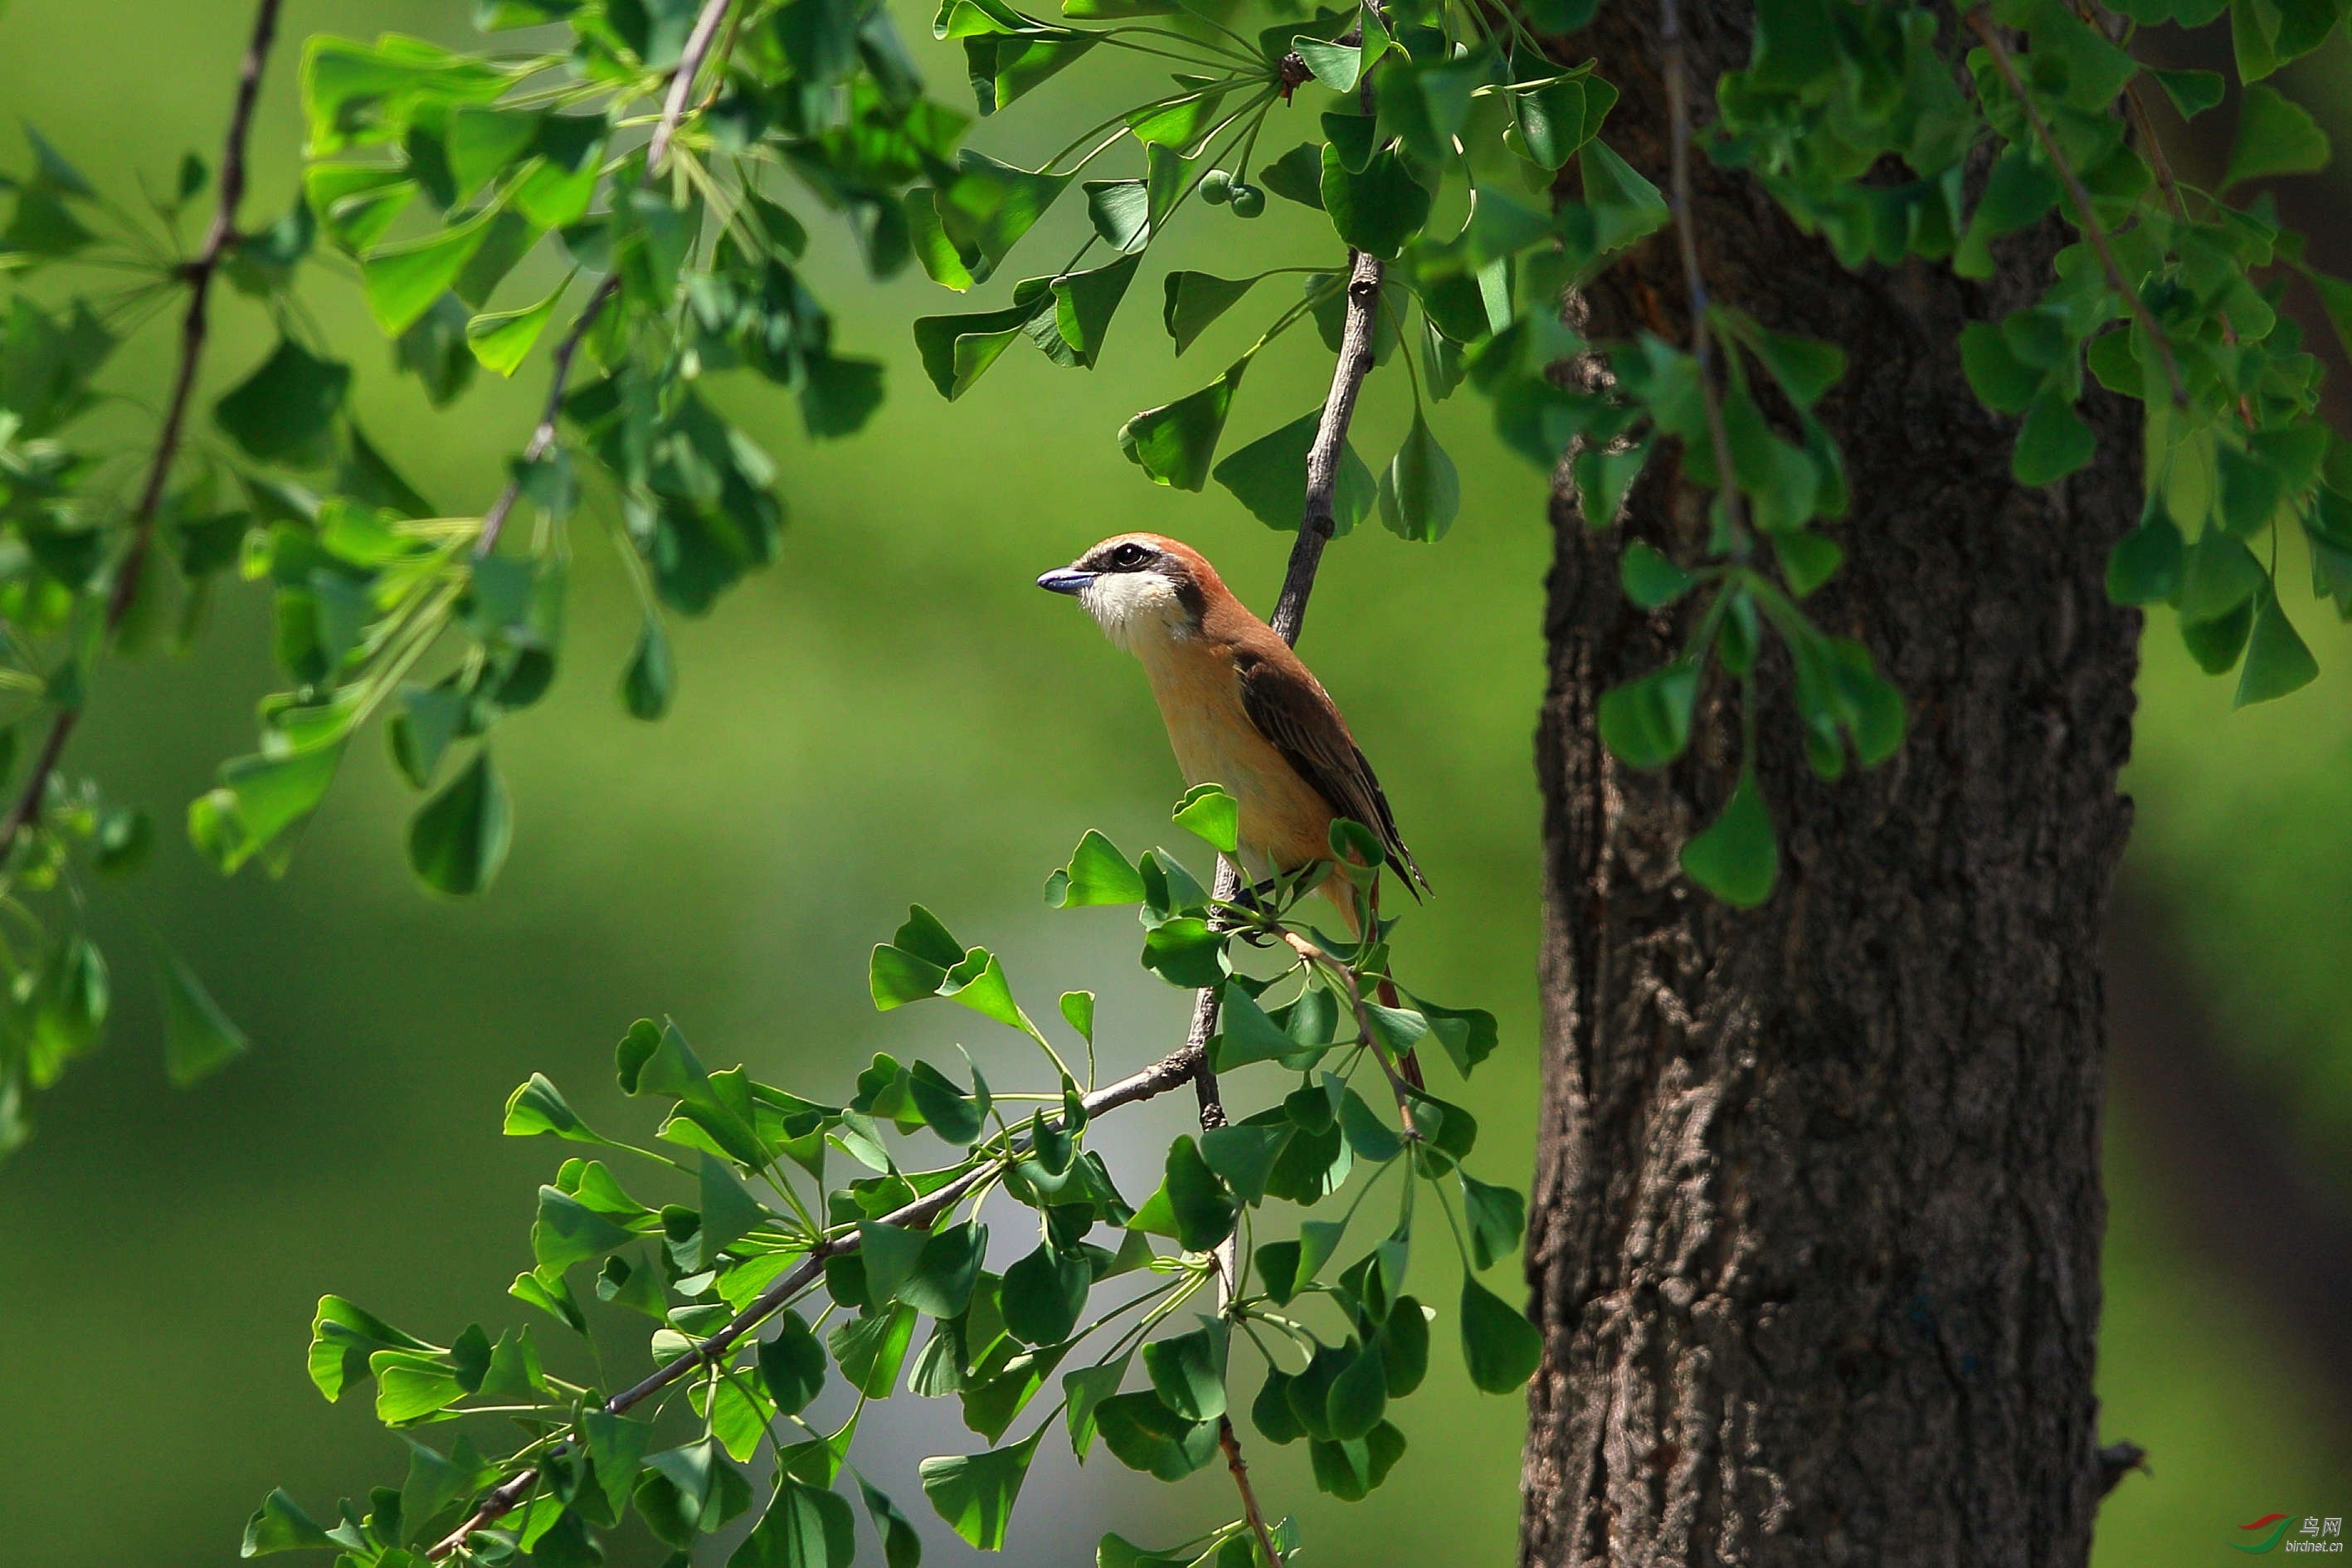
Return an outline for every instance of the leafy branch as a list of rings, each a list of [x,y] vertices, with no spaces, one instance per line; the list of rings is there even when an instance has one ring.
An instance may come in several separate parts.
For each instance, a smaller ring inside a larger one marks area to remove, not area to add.
[[[830,1258],[855,1255],[862,1243],[859,1233],[854,1231],[815,1238],[799,1261],[715,1332],[664,1363],[647,1376],[604,1402],[600,1409],[607,1415],[620,1416],[688,1375],[720,1363],[741,1340],[770,1320],[818,1279]],[[1064,1138],[1075,1134],[1088,1120],[1107,1111],[1145,1101],[1195,1079],[1202,1054],[1188,1047],[1139,1072],[1084,1097],[1083,1114],[1055,1120],[1052,1131]],[[1034,1151],[1032,1144],[1017,1143],[989,1163],[977,1165],[927,1195],[891,1211],[872,1223],[899,1230],[924,1230],[985,1184],[1001,1180],[1018,1160]],[[491,1525],[528,1500],[541,1481],[536,1467],[522,1469],[488,1494],[466,1521],[428,1548],[427,1556],[437,1561],[462,1548],[470,1535]]]
[[[1359,251],[1351,253],[1343,326],[1331,384],[1305,459],[1305,494],[1298,529],[1270,625],[1286,644],[1297,645],[1323,552],[1335,530],[1334,501],[1347,436],[1362,384],[1373,367],[1373,344],[1383,273],[1381,258]],[[1200,988],[1184,1052],[1193,1057],[1202,1132],[1227,1123],[1209,1050],[1220,1025],[1220,987],[1210,985]],[[1219,1442],[1244,1506],[1244,1515],[1269,1568],[1281,1568],[1285,1557],[1276,1545],[1248,1478],[1247,1468],[1229,1416],[1220,1416]],[[1239,867],[1232,857],[1220,855],[1211,897],[1220,909],[1233,904],[1241,891]],[[1228,1293],[1237,1286],[1230,1244],[1221,1258],[1221,1291]]]
[[[549,389],[541,415],[521,452],[518,468],[485,512],[474,549],[478,557],[494,552],[507,519],[523,493],[523,475],[555,447],[566,388],[575,356],[604,311],[621,294],[621,273],[610,273],[585,302],[551,357]],[[705,0],[671,72],[662,110],[645,152],[648,178],[660,174],[688,110],[692,87],[736,0]]]
[[[2117,295],[2148,339],[2164,371],[2175,405],[2186,405],[2189,397],[2169,343],[2116,256],[2112,242],[2098,217],[2092,196],[2030,96],[1988,10],[1980,6],[1969,14],[1968,22],[1987,49],[2048,160],[2065,184],[2077,226],[2092,244]]]
[[[1306,490],[1298,529],[1270,625],[1287,644],[1297,645],[1322,554],[1335,527],[1333,507],[1349,428],[1362,384],[1373,367],[1373,348],[1382,278],[1381,258],[1360,251],[1352,254],[1342,331],[1332,380],[1305,459]],[[1205,1047],[1219,1027],[1220,993],[1209,985],[1199,992],[1186,1048],[1200,1054],[1203,1128],[1223,1115]],[[1232,906],[1241,893],[1240,870],[1232,858],[1220,857],[1212,895],[1218,908]]]
[[[233,106],[221,155],[215,210],[198,252],[177,271],[188,292],[173,378],[143,481],[129,520],[131,539],[116,569],[102,623],[109,638],[118,633],[136,603],[165,489],[179,454],[184,424],[203,360],[208,331],[208,309],[213,281],[237,238],[236,222],[247,184],[247,152],[254,108],[277,28],[279,0],[258,0],[250,37],[240,63]],[[82,710],[78,700],[56,713],[20,793],[0,826],[0,858],[10,852],[26,826],[39,816],[53,774]]]
[[[1426,1372],[1429,1314],[1405,1289],[1414,1188],[1458,1184],[1469,1225],[1452,1227],[1465,1263],[1459,1330],[1473,1383],[1497,1393],[1523,1384],[1540,1350],[1535,1329],[1475,1279],[1518,1245],[1524,1200],[1461,1169],[1477,1137],[1469,1113],[1418,1089],[1402,1132],[1382,1122],[1349,1080],[1394,1036],[1438,1040],[1465,1073],[1495,1047],[1492,1016],[1415,1001],[1375,1023],[1360,1002],[1366,985],[1390,978],[1383,943],[1345,959],[1307,941],[1297,908],[1325,868],[1306,868],[1243,909],[1222,909],[1165,850],[1131,861],[1093,833],[1048,887],[1064,907],[1140,903],[1147,929],[1143,962],[1172,984],[1216,984],[1225,1002],[1220,1033],[1091,1093],[1062,1076],[1059,1094],[996,1096],[974,1068],[969,1087],[929,1064],[877,1057],[848,1106],[830,1106],[699,1063],[675,1027],[635,1026],[617,1055],[622,1088],[675,1103],[660,1136],[690,1157],[639,1150],[587,1127],[546,1079],[535,1077],[509,1100],[505,1130],[646,1154],[697,1182],[698,1205],[639,1204],[599,1161],[570,1160],[541,1194],[530,1270],[511,1293],[589,1333],[567,1271],[601,1258],[596,1296],[656,1321],[654,1371],[607,1398],[544,1371],[527,1330],[433,1346],[330,1296],[314,1324],[311,1374],[329,1396],[373,1378],[379,1417],[395,1427],[478,1415],[517,1417],[527,1441],[502,1460],[416,1445],[410,1484],[325,1528],[276,1492],[248,1523],[247,1553],[331,1547],[383,1568],[396,1551],[492,1563],[583,1545],[629,1501],[664,1540],[684,1548],[751,1506],[738,1466],[776,1445],[780,1474],[752,1542],[806,1529],[830,1561],[845,1558],[851,1521],[829,1490],[846,1460],[858,1414],[828,1434],[803,1415],[832,1363],[865,1403],[906,1384],[919,1395],[958,1393],[988,1452],[925,1461],[923,1490],[966,1541],[997,1549],[1036,1443],[1060,1415],[1081,1458],[1098,1438],[1123,1464],[1172,1480],[1223,1458],[1243,1516],[1205,1538],[1219,1563],[1280,1565],[1297,1547],[1295,1523],[1270,1524],[1249,1476],[1225,1388],[1229,1346],[1248,1342],[1268,1361],[1252,1419],[1269,1441],[1308,1440],[1318,1486],[1350,1500],[1380,1485],[1404,1445],[1386,1413]],[[962,944],[919,907],[871,962],[877,1006],[944,997],[1025,1035],[1033,1031],[994,953]],[[1161,1185],[1140,1207],[1128,1205],[1085,1141],[1099,1118],[1190,1083],[1204,1096],[1202,1133],[1171,1145]],[[1329,1272],[1339,1239],[1389,1168],[1406,1177],[1398,1225],[1355,1264]],[[1001,1276],[986,1271],[982,1206],[1000,1196],[1037,1212],[1040,1247]],[[1229,1121],[1216,1074],[1271,1061],[1300,1074],[1300,1088],[1266,1110]],[[1298,1241],[1255,1241],[1248,1215],[1275,1196],[1307,1205],[1355,1186],[1341,1219],[1305,1223]],[[1022,1439],[1005,1434],[1074,1347],[1142,1310],[1089,1365],[1063,1375],[1064,1405]],[[682,1390],[704,1437],[656,1454],[643,1413]],[[1176,819],[1230,855],[1231,799],[1196,791]],[[886,1144],[887,1130],[928,1130],[959,1154],[933,1171],[907,1169]],[[1234,973],[1227,948],[1237,937],[1290,951],[1299,961],[1267,981]],[[895,1507],[864,1477],[858,1482],[894,1563],[915,1545]],[[1087,1321],[1093,1285],[1140,1269],[1166,1280]],[[1180,1307],[1213,1285],[1217,1310],[1197,1330],[1161,1333]],[[1327,1343],[1302,1310],[1321,1297],[1338,1312],[1343,1337]],[[831,1148],[876,1173],[833,1186],[823,1173]],[[1092,1043],[1092,996],[1070,993],[1063,1016]],[[1359,1000],[1351,1037],[1329,1004],[1333,987]],[[822,1283],[831,1303],[810,1323],[793,1309]],[[1286,1372],[1261,1331],[1305,1354],[1306,1367]],[[935,1321],[925,1351],[908,1361],[917,1315]],[[794,1169],[818,1179],[821,1202],[799,1201]],[[814,1331],[843,1309],[856,1311],[819,1344]],[[1120,1238],[1115,1251],[1087,1239],[1107,1223]],[[747,1543],[738,1568],[779,1560]],[[1150,1386],[1120,1391],[1139,1357]],[[777,1432],[787,1424],[812,1435],[787,1448]],[[1025,1126],[1001,1107],[1036,1100]]]

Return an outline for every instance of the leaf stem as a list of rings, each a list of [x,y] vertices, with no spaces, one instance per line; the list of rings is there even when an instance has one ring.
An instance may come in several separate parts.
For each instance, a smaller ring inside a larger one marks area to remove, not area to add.
[[[1282,934],[1285,941],[1308,963],[1321,965],[1344,982],[1354,1014],[1367,1043],[1389,1080],[1400,1115],[1403,1133],[1410,1141],[1422,1139],[1408,1098],[1409,1089],[1373,1028],[1360,981],[1352,968],[1308,940],[1285,929]]]
[[[1074,1076],[1055,1047],[1038,1026],[1016,1005],[1016,1013],[1021,1020],[1021,1027],[1046,1054],[1062,1079],[1066,1082],[1075,1081]]]
[[[1120,111],[1090,127],[1058,151],[1041,166],[1041,171],[1052,169],[1055,163],[1094,137],[1115,127],[1126,128],[1130,116],[1141,112],[1175,107],[1221,89],[1217,87],[1207,87],[1173,93]],[[1236,82],[1244,79],[1234,78],[1230,81]]]
[[[1285,310],[1253,342],[1241,357],[1247,358],[1254,355],[1297,323],[1334,291],[1335,286],[1314,289],[1301,300]],[[1234,896],[1213,891],[1210,900],[1213,908],[1256,918],[1260,911],[1237,902]],[[1317,271],[1313,268],[1283,270]]]
[[[1183,40],[1198,47],[1204,47],[1214,51],[1210,57],[1183,53],[1150,45],[1129,42],[1118,35],[1125,33],[1149,33],[1153,29],[1120,29],[1099,35],[1105,42],[1128,51],[1195,66],[1229,68],[1242,59],[1235,52],[1201,40]]]
[[[1416,419],[1423,417],[1423,392],[1412,355],[1406,346],[1406,320],[1403,310],[1391,308],[1384,290],[1380,297],[1380,311],[1392,320],[1397,334],[1397,349],[1407,372]]]
[[[1255,52],[1248,39],[1204,17],[1197,17],[1207,26],[1223,34],[1239,47],[1231,48],[1215,41],[1197,38],[1171,29],[1139,26],[1112,28],[1104,33],[1106,37],[1127,32],[1164,37],[1195,47],[1210,48],[1259,70],[1265,69],[1265,62]]]

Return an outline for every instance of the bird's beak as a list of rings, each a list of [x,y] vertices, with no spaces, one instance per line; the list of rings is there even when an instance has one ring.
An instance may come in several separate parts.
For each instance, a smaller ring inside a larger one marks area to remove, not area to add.
[[[1073,566],[1055,569],[1041,575],[1036,581],[1038,586],[1051,592],[1068,595],[1076,595],[1081,592],[1095,580],[1097,574]]]

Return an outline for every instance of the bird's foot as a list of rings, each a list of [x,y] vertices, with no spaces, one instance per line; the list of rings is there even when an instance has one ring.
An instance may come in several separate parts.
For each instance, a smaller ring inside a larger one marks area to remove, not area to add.
[[[1273,912],[1272,900],[1277,888],[1277,879],[1270,878],[1255,884],[1237,889],[1230,902],[1256,916],[1270,918]],[[1241,939],[1249,945],[1261,948],[1270,945],[1276,939],[1261,930],[1250,929],[1240,931]],[[1221,915],[1211,922],[1215,929],[1231,931],[1240,928],[1245,923],[1237,916],[1229,912]]]

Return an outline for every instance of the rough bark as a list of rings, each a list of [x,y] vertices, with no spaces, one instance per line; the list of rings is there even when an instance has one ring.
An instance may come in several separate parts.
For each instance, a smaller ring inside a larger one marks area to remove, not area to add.
[[[1545,1089],[1528,1268],[1547,1352],[1532,1389],[1522,1552],[1528,1564],[2081,1564],[2100,1487],[2092,1365],[2100,1304],[2102,996],[2096,938],[2130,809],[2115,786],[2128,744],[2137,618],[2104,599],[2105,553],[2137,516],[2137,417],[2116,400],[2094,400],[2099,460],[2053,490],[2021,489],[2007,476],[2013,422],[1982,411],[1960,375],[1958,330],[2035,298],[2063,235],[2053,226],[2015,238],[1991,282],[1969,284],[1929,264],[1849,274],[1747,182],[1700,161],[1693,216],[1716,299],[1844,346],[1850,373],[1822,410],[1846,453],[1855,505],[1840,528],[1849,563],[1809,605],[1827,628],[1864,639],[1906,695],[1911,730],[1899,755],[1874,772],[1824,784],[1804,768],[1781,658],[1768,656],[1761,684],[1760,780],[1782,827],[1782,883],[1769,905],[1746,913],[1710,901],[1678,876],[1676,853],[1728,795],[1738,761],[1738,727],[1721,686],[1705,694],[1692,754],[1661,774],[1631,772],[1604,755],[1592,719],[1601,691],[1670,658],[1688,623],[1630,607],[1613,569],[1625,534],[1693,560],[1705,501],[1655,464],[1616,528],[1593,531],[1561,496],[1549,610],[1549,685],[1538,745],[1546,817]],[[1587,38],[1623,97],[1609,123],[1611,143],[1663,185],[1667,143],[1654,14],[1612,5]],[[1580,299],[1591,336],[1687,335],[1672,244],[1662,237]],[[1749,6],[1686,7],[1691,66],[1701,84],[1748,58]]]

